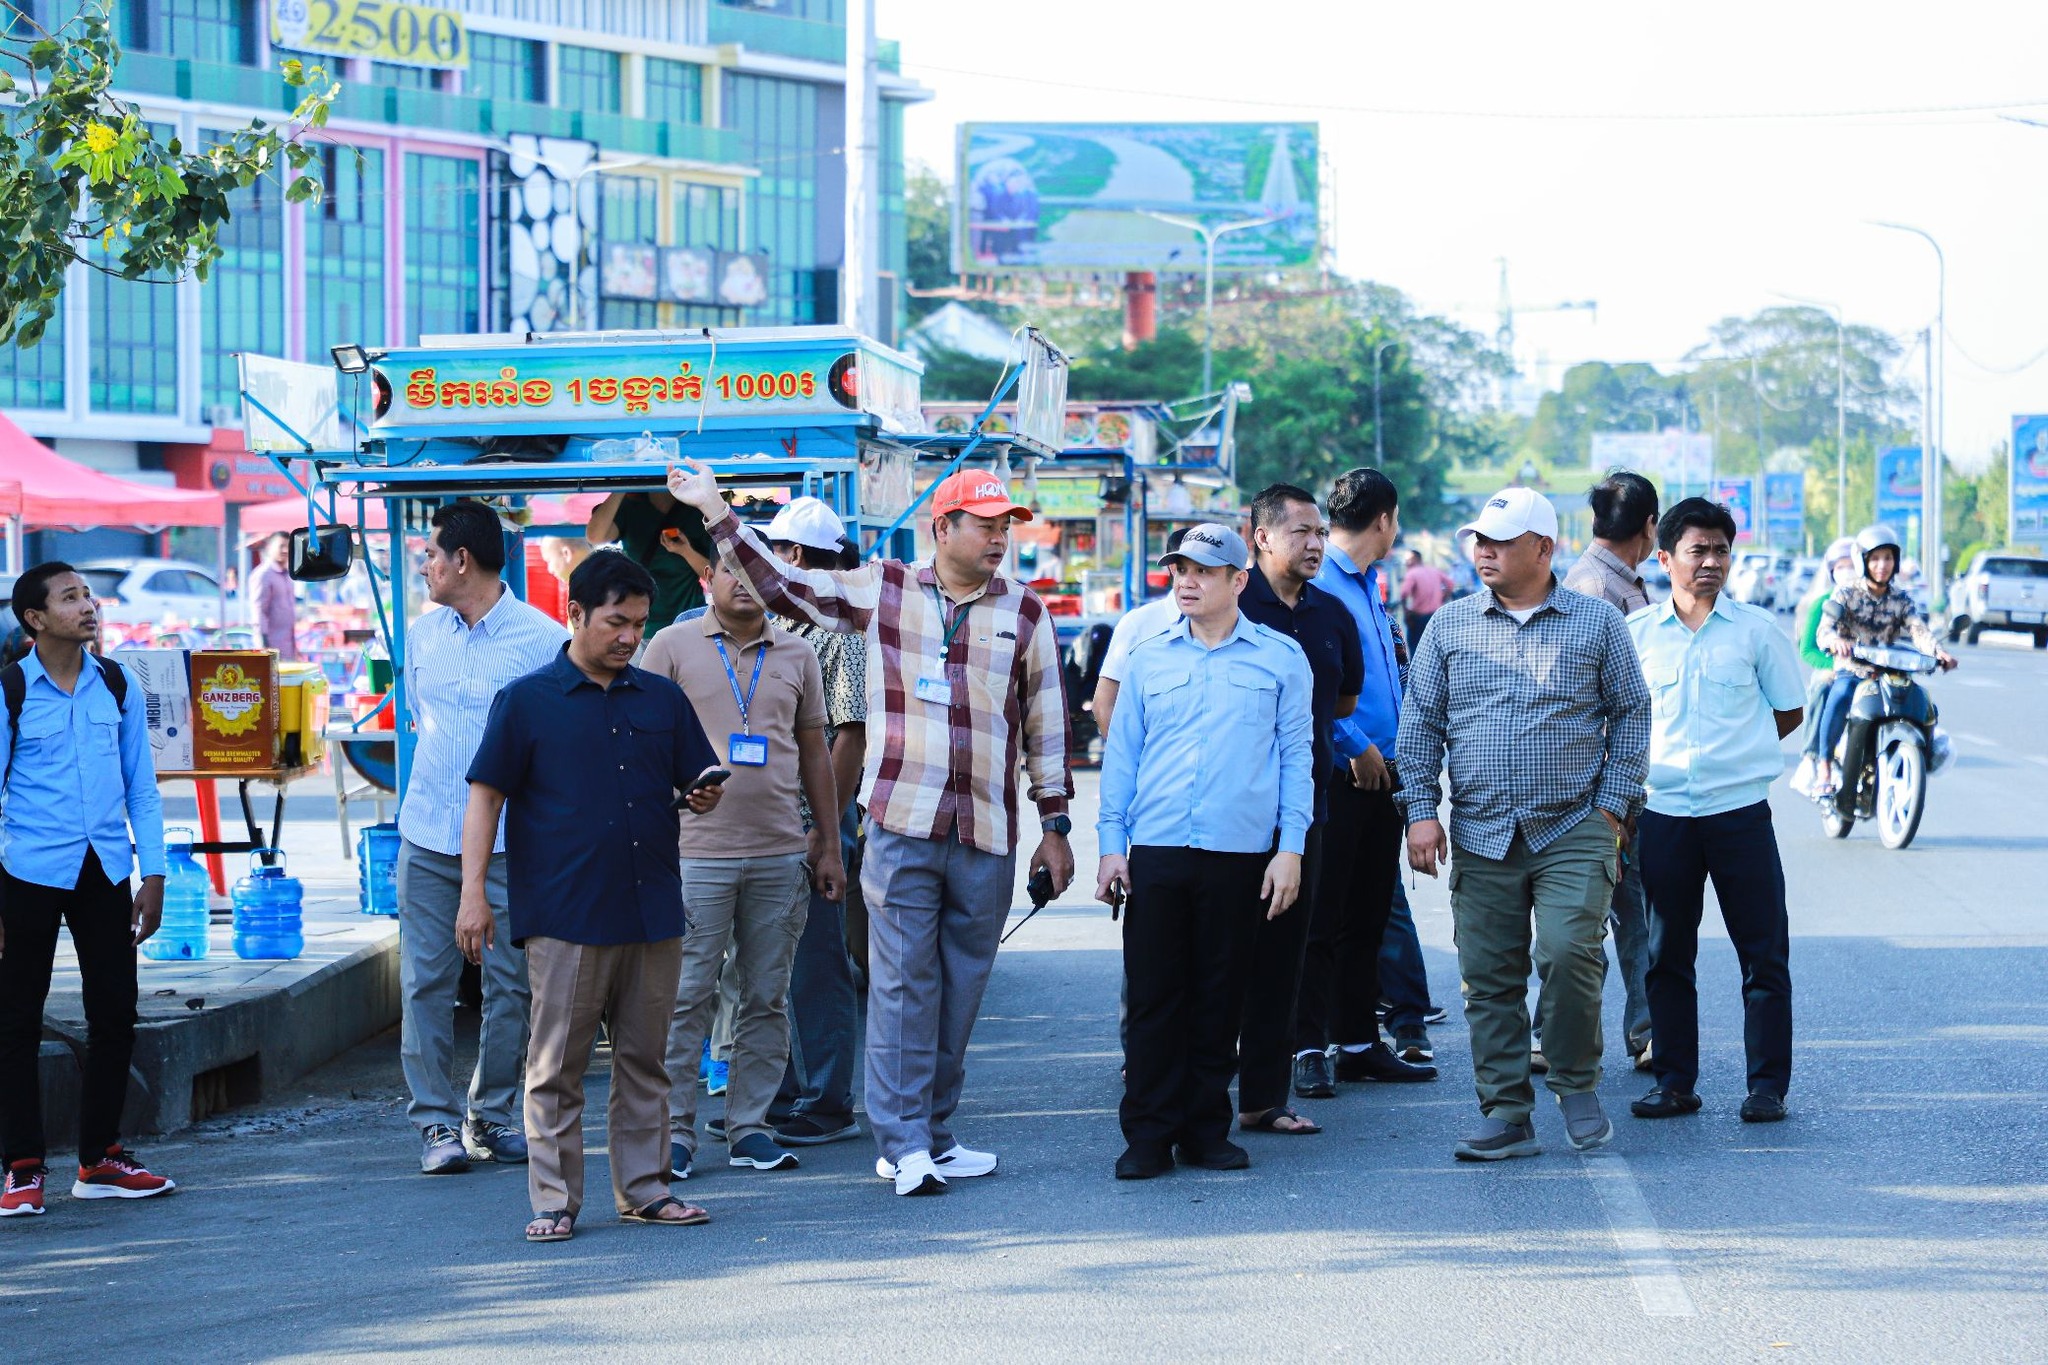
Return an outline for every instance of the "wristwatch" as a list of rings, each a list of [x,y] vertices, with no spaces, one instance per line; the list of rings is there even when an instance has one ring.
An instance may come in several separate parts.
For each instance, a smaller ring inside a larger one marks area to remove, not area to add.
[[[1041,828],[1043,832],[1067,837],[1071,834],[1072,823],[1068,815],[1062,813],[1041,818]]]

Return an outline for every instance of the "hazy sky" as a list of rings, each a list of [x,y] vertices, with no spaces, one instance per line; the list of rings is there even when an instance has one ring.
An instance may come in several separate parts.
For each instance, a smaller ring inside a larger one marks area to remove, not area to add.
[[[2048,411],[2048,239],[2048,130],[2002,121],[1995,107],[2048,121],[2048,6],[2038,4],[1849,2],[1477,4],[1264,0],[1263,4],[1053,0],[999,7],[948,0],[877,0],[879,31],[902,40],[906,72],[938,93],[908,115],[909,154],[951,173],[955,125],[970,120],[1318,121],[1330,180],[1323,196],[1341,271],[1397,285],[1426,307],[1491,332],[1503,255],[1518,305],[1597,299],[1598,314],[1518,312],[1523,362],[1547,359],[1551,378],[1578,359],[1676,361],[1720,318],[1775,304],[1780,291],[1841,303],[1851,319],[1907,335],[1934,319],[1934,253],[1919,239],[1865,225],[1869,219],[1898,219],[1932,231],[1948,254],[1948,448],[1958,464],[1981,462],[2016,412]]]

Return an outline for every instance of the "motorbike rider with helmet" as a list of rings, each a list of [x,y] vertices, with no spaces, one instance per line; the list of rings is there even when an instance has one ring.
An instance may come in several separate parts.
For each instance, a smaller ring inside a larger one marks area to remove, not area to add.
[[[1957,667],[1957,660],[1942,649],[1931,626],[1903,592],[1893,590],[1901,556],[1900,539],[1890,527],[1879,523],[1865,528],[1855,536],[1856,561],[1862,570],[1861,580],[1837,589],[1825,605],[1816,635],[1818,645],[1836,657],[1836,672],[1822,710],[1818,777],[1814,795],[1824,798],[1838,790],[1840,777],[1832,760],[1847,723],[1849,707],[1858,683],[1875,675],[1875,669],[1851,656],[1856,645],[1889,646],[1905,635],[1920,652],[1933,656],[1944,671]]]
[[[1838,588],[1854,585],[1861,576],[1854,539],[1845,535],[1829,543],[1822,557],[1822,563],[1807,596],[1799,608],[1796,641],[1801,659],[1813,672],[1808,683],[1805,727],[1807,731],[1800,762],[1790,782],[1794,792],[1812,798],[1820,772],[1821,714],[1834,674],[1834,656],[1816,641],[1822,614]]]

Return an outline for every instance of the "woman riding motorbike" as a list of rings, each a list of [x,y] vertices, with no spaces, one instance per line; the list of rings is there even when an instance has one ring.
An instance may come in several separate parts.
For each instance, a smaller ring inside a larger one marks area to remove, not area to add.
[[[1808,684],[1804,741],[1801,760],[1790,782],[1793,790],[1804,796],[1813,796],[1819,771],[1822,729],[1821,710],[1834,675],[1834,656],[1818,644],[1817,632],[1825,608],[1836,589],[1853,585],[1859,579],[1854,539],[1845,536],[1829,543],[1822,557],[1821,569],[1799,610],[1797,642],[1800,656],[1812,671]]]

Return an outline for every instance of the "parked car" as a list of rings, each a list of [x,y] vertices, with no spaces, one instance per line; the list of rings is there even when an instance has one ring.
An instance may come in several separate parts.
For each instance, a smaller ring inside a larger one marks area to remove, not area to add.
[[[105,620],[125,624],[163,624],[169,622],[208,626],[221,625],[222,600],[217,579],[210,568],[192,562],[152,558],[118,558],[87,561],[75,566],[100,602]],[[228,598],[228,623],[237,620],[233,597]]]
[[[1791,572],[1780,590],[1780,600],[1794,607],[1805,601],[1814,589],[1817,577],[1822,567],[1819,559],[1799,558],[1792,561]]]
[[[1735,565],[1729,576],[1729,591],[1737,600],[1767,609],[1789,608],[1796,602],[1783,590],[1791,572],[1791,557],[1766,551],[1745,551],[1738,554]]]
[[[1985,629],[2012,631],[2031,635],[2036,648],[2048,649],[2048,558],[2004,552],[1979,552],[1962,578],[1952,585],[1951,613],[1947,629],[1949,640],[1965,639],[1974,646]]]
[[[1639,565],[1637,571],[1644,584],[1647,597],[1653,605],[1668,600],[1671,594],[1671,586],[1669,574],[1653,556]]]

